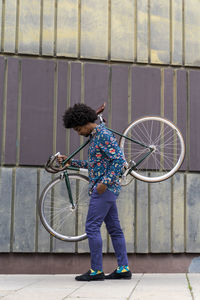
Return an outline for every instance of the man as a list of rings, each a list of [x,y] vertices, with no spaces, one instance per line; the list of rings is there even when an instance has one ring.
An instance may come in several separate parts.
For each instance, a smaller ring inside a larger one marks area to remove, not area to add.
[[[88,169],[89,179],[89,191],[90,199],[89,208],[86,221],[86,231],[88,238],[91,257],[91,269],[86,273],[75,278],[76,280],[81,281],[112,279],[130,279],[132,274],[129,269],[125,241],[123,233],[120,225],[116,203],[117,197],[120,191],[119,176],[125,161],[123,155],[115,138],[111,132],[105,128],[104,124],[97,125],[95,122],[97,118],[96,112],[91,108],[83,104],[76,104],[66,111],[63,118],[65,128],[72,128],[80,135],[90,138],[88,153],[88,160],[80,160],[72,159],[69,165]],[[118,268],[106,277],[103,272],[102,261],[102,242],[100,229],[104,220],[108,231],[111,237],[116,256],[118,263]],[[68,158],[64,155],[60,155],[58,161]]]

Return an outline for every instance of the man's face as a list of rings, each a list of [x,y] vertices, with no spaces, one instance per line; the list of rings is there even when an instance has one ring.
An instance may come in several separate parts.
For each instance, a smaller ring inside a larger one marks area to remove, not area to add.
[[[79,135],[87,137],[89,136],[92,130],[88,124],[81,126],[77,126],[73,128]]]

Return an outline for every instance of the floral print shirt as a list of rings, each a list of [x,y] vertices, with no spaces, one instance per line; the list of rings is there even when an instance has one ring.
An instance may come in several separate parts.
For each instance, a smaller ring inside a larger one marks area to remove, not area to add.
[[[121,187],[119,181],[119,176],[125,163],[125,159],[116,139],[112,133],[103,124],[101,124],[96,126],[92,132],[90,138],[88,153],[88,160],[81,160],[71,159],[71,165],[76,167],[83,168],[87,168],[89,177],[89,194],[91,194],[93,190],[97,185],[98,183],[102,183],[106,185],[108,190],[112,191],[115,195],[119,194]]]

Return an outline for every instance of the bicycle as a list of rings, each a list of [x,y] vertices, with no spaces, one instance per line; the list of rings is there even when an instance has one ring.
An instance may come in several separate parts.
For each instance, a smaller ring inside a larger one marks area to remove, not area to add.
[[[149,183],[160,182],[167,179],[176,173],[180,167],[184,159],[185,151],[185,144],[180,130],[170,121],[164,118],[156,116],[146,116],[133,122],[121,133],[108,128],[112,132],[120,136],[119,145],[123,153],[126,160],[126,164],[120,177],[121,185],[126,186],[135,178]],[[66,165],[68,161],[80,151],[89,143],[89,139],[64,160],[60,165],[57,159],[59,152],[49,158],[45,166],[46,171],[56,174],[57,173],[61,174],[48,184],[44,189],[38,202],[38,210],[41,221],[45,228],[51,235],[60,240],[74,242],[83,240],[88,237],[84,231],[85,216],[89,202],[88,187],[88,179],[87,175],[79,174],[86,170]],[[103,118],[102,113],[105,107],[105,103],[96,111],[101,123],[105,121]]]

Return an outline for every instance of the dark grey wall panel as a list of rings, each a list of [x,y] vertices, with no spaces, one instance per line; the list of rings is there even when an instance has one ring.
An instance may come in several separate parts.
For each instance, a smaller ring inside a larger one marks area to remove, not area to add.
[[[128,80],[129,70],[128,66],[121,66],[117,65],[119,66],[113,66],[112,69],[111,84],[112,106],[112,128],[120,132],[121,132],[127,127],[130,120],[128,120]]]
[[[54,98],[54,73],[55,63],[47,60],[42,61],[29,59],[22,60],[22,88],[21,111],[21,122],[20,145],[20,165],[43,165],[46,161],[48,156],[52,154],[53,148],[53,120]]]
[[[171,69],[165,69],[164,72],[164,117],[172,121],[173,123],[173,107],[174,109],[173,100],[173,70]]]
[[[67,63],[63,61],[59,61],[58,64],[58,80],[57,101],[57,124],[56,131],[57,129],[56,142],[56,152],[59,151],[62,153],[66,153],[66,130],[63,125],[63,121],[62,118],[67,107],[67,101],[68,89],[69,87],[67,86],[68,82],[68,63]]]
[[[136,119],[148,115],[160,115],[160,110],[161,90],[161,78],[160,69],[156,68],[142,67],[133,67],[132,74],[132,119]]]
[[[187,120],[187,77],[186,70],[177,70],[177,125],[179,129],[180,129],[184,139],[186,145],[186,140]],[[181,167],[181,170],[185,170],[186,168],[186,163],[188,154],[187,152],[183,163]]]
[[[8,67],[7,90],[7,99],[6,122],[6,135],[5,154],[4,163],[7,164],[11,164],[15,165],[16,164],[16,160],[17,148],[19,145],[17,139],[17,127],[18,99],[19,77],[19,60],[14,58],[8,58]]]
[[[189,74],[189,86],[190,108],[190,150],[189,165],[189,169],[192,171],[196,171],[200,170],[200,140],[199,138],[200,120],[199,114],[200,110],[200,99],[199,101],[200,93],[200,71],[195,70],[195,71],[191,70]]]
[[[108,65],[104,64],[98,64],[86,63],[84,73],[85,77],[84,82],[85,83],[84,88],[84,103],[90,106],[94,109],[96,109],[105,102],[108,103],[108,89],[109,73],[109,69]],[[104,115],[107,120],[108,112],[108,107],[106,107],[104,114]]]
[[[109,69],[108,65],[104,64],[97,64],[87,63],[85,64],[84,73],[84,102],[95,110],[105,102],[107,103],[106,109],[105,110],[103,114],[105,118],[107,121],[107,126],[108,124],[108,91],[109,73]],[[87,158],[87,148],[84,152],[84,158]]]
[[[3,112],[4,90],[4,85],[5,69],[5,61],[3,57],[0,57],[0,161],[1,163],[2,141],[3,119]]]
[[[70,106],[72,106],[76,103],[80,103],[81,101],[81,83],[82,85],[81,76],[81,64],[79,63],[71,63],[71,80],[70,99]],[[70,153],[72,153],[80,144],[80,138],[76,132],[73,129],[69,130],[68,128],[68,131],[70,131]],[[79,153],[73,158],[75,158],[79,159],[80,157],[80,153]]]

